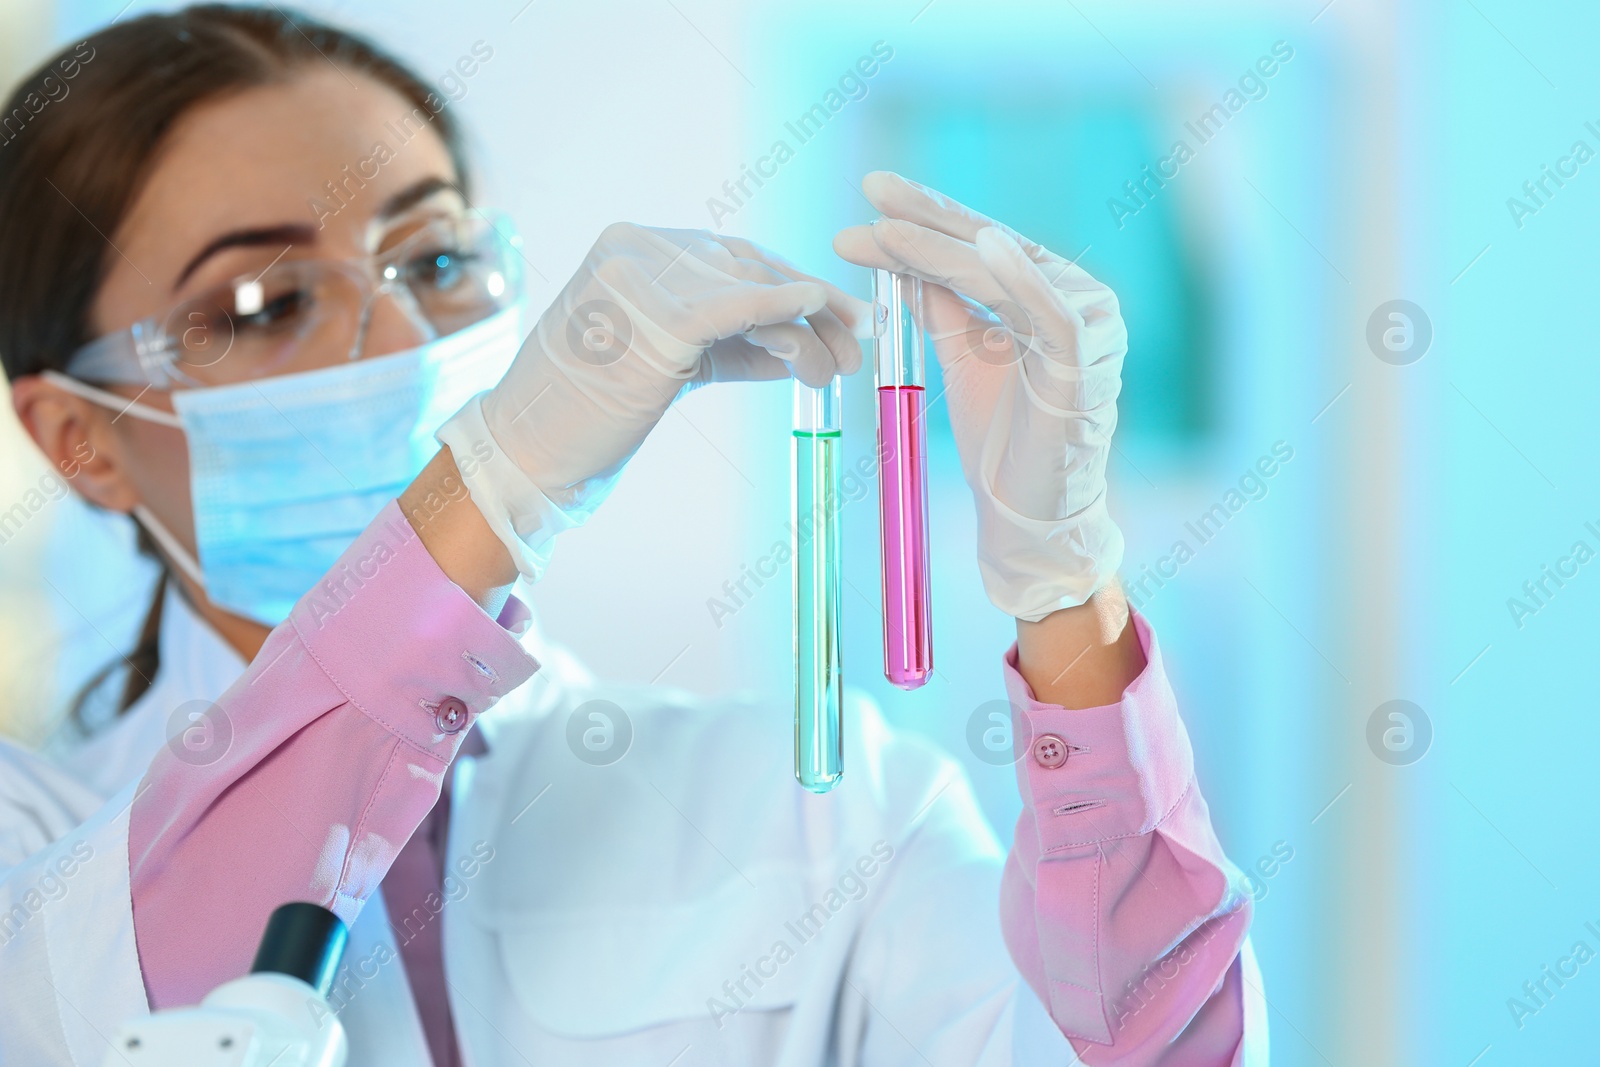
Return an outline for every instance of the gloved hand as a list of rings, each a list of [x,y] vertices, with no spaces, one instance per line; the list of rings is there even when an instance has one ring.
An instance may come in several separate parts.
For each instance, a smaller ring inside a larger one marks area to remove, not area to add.
[[[1035,622],[1057,609],[1081,604],[1113,578],[1122,561],[1124,539],[1107,512],[1105,474],[1127,341],[1115,294],[1081,269],[1008,228],[935,192],[889,172],[872,172],[862,181],[863,192],[884,218],[842,230],[833,241],[836,252],[849,262],[919,277],[924,283],[923,320],[943,372],[948,408],[964,474],[976,497],[980,571],[991,602],[1013,617]]]
[[[549,541],[559,532],[584,522],[607,494],[623,467],[679,394],[708,382],[796,377],[810,385],[825,385],[834,375],[859,369],[861,353],[853,331],[870,327],[870,306],[805,273],[751,242],[700,231],[660,229],[621,223],[607,227],[564,289],[539,320],[500,384],[470,401],[440,429],[436,438],[451,449],[471,498],[529,579],[537,579],[549,557]]]

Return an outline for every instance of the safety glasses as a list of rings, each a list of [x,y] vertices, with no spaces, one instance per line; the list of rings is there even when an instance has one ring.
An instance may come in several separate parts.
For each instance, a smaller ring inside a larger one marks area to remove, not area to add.
[[[98,338],[75,352],[65,371],[85,381],[169,389],[223,385],[323,367],[361,357],[376,300],[387,296],[427,339],[444,336],[478,322],[522,299],[523,281],[518,239],[503,215],[469,216],[427,219],[391,247],[358,260],[282,259],[260,272],[239,276],[121,331]]]

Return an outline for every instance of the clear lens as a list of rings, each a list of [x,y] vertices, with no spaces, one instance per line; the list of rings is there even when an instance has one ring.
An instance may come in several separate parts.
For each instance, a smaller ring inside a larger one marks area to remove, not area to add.
[[[515,252],[490,223],[475,219],[452,223],[437,223],[410,237],[397,251],[386,256],[384,276],[406,286],[420,311],[441,335],[466,327],[511,304],[521,293]]]
[[[178,371],[190,376],[215,366],[228,356],[233,344],[233,319],[227,309],[232,302],[221,294],[209,294],[204,297],[186,302],[170,312],[163,324],[162,335],[166,340],[168,357]]]
[[[257,275],[239,277],[173,309],[163,322],[164,348],[175,378],[198,385],[220,385],[334,365],[349,359],[373,300],[392,299],[438,337],[466,328],[511,305],[521,296],[521,275],[516,251],[488,220],[472,218],[434,220],[366,263],[283,259]]]
[[[186,303],[167,316],[167,350],[175,372],[202,385],[225,384],[327,365],[348,352],[369,290],[355,274],[335,264],[312,260],[279,262],[258,275],[238,278]]]

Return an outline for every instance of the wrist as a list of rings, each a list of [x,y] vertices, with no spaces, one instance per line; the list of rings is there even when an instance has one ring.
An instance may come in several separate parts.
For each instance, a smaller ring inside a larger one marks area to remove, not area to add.
[[[530,583],[538,581],[549,559],[552,539],[563,531],[586,521],[587,513],[568,514],[541,490],[520,461],[507,452],[499,437],[490,429],[483,406],[494,398],[497,390],[475,396],[442,425],[434,437],[456,456],[466,457],[465,468],[458,472],[467,499],[518,570]]]
[[[442,572],[493,617],[499,614],[519,573],[516,563],[472,501],[450,449],[444,446],[399,497],[399,506]]]
[[[1018,670],[1041,702],[1079,709],[1118,703],[1126,689],[1144,669],[1146,659],[1132,623],[1127,601],[1115,577],[1080,605],[1058,609],[1037,621],[1017,620]]]

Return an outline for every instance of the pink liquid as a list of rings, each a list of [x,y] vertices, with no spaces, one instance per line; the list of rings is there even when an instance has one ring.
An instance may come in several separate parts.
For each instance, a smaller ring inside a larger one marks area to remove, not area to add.
[[[879,453],[882,458],[880,505],[885,676],[892,684],[907,691],[921,687],[932,673],[931,607],[927,536],[925,430],[924,415],[925,391],[921,386],[890,386],[878,388],[879,414]]]

